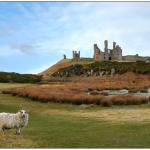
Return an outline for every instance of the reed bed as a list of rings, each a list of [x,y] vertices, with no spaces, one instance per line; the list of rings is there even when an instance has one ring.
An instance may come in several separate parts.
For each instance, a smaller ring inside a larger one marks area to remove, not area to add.
[[[17,96],[26,97],[31,99],[35,101],[46,102],[64,103],[68,103],[77,105],[86,104],[92,104],[105,106],[118,105],[126,105],[141,104],[148,103],[150,99],[150,97],[142,96],[121,95],[110,96],[104,95],[88,95],[88,93],[79,90],[75,91],[77,90],[66,89],[66,88],[62,90],[57,88],[56,90],[51,87],[43,88],[39,87],[30,87],[11,89],[7,90],[3,90],[3,93],[6,94],[10,94],[13,96]]]
[[[97,92],[106,89],[112,90],[121,89],[127,89],[130,91],[128,92],[133,92],[140,91],[145,92],[148,87],[150,87],[150,76],[138,75],[132,73],[128,73],[123,75],[112,77],[105,77],[97,78],[95,77],[87,79],[88,78],[77,81],[73,80],[72,82],[50,84],[34,85],[25,87],[6,89],[2,90],[4,94],[10,94],[14,96],[28,97],[29,98],[36,101],[46,102],[65,103],[69,103],[78,105],[85,104],[93,104],[106,106],[117,105],[122,105],[139,104],[148,103],[150,99],[150,97],[142,96],[120,95],[109,96],[106,92],[100,94]]]

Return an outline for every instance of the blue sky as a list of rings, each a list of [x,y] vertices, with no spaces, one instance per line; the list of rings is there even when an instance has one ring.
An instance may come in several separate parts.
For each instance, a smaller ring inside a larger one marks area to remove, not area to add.
[[[139,55],[146,56],[150,56],[150,2],[0,2],[0,71],[4,71],[24,73],[37,73],[46,69],[59,60],[63,58],[63,54],[66,54],[70,59],[72,56],[72,50],[80,50],[82,57],[93,57],[93,44],[97,43],[99,47],[103,50],[103,43],[106,38],[109,42],[109,48],[112,48],[112,42],[115,41],[123,48],[123,55],[134,54],[138,53]]]

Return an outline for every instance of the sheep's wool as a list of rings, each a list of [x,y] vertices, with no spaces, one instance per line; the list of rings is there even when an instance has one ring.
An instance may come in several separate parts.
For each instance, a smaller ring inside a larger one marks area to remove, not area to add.
[[[27,125],[28,121],[28,114],[23,110],[22,112],[20,110],[19,112],[15,114],[11,113],[0,113],[0,130],[5,129],[9,129],[14,128],[18,129],[16,128],[21,128]],[[22,114],[23,111],[24,112],[26,113],[24,114]]]

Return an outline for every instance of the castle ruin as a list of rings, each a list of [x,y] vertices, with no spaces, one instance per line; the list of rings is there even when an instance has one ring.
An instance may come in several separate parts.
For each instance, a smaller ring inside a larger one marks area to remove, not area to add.
[[[120,46],[115,44],[117,43],[115,42],[113,42],[112,49],[109,49],[108,46],[108,40],[105,40],[104,43],[104,49],[103,51],[99,48],[97,44],[94,44],[94,51],[93,58],[86,58],[82,57],[81,59],[80,55],[80,51],[76,52],[78,51],[72,51],[72,60],[77,61],[88,59],[88,60],[93,59],[96,61],[119,61],[130,62],[141,61],[150,62],[150,57],[145,57],[137,55],[139,54],[134,55],[130,55],[122,56],[122,50]],[[65,60],[65,57],[64,58]]]
[[[76,52],[78,51],[72,51],[73,55],[73,60],[78,61],[80,60],[80,51]]]
[[[108,48],[108,42],[106,39],[104,42],[104,52],[100,50],[98,46],[96,45],[98,44],[94,44],[94,57],[93,55],[94,60],[99,61],[105,61],[105,60],[107,61],[112,60],[121,61],[122,59],[122,50],[120,46],[115,44],[117,43],[115,42],[113,42],[113,48],[111,49]]]

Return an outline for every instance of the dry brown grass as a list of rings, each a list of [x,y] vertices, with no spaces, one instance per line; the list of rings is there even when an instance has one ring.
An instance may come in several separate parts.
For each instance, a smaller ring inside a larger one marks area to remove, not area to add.
[[[102,93],[100,96],[96,91],[107,89],[121,89],[125,88],[133,91],[137,91],[142,90],[149,87],[150,85],[150,76],[138,75],[131,73],[127,73],[127,74],[119,76],[112,77],[92,78],[88,80],[73,81],[73,82],[65,83],[61,83],[61,84],[57,83],[53,84],[37,85],[19,88],[14,88],[7,90],[3,90],[3,93],[10,94],[14,96],[18,95],[19,96],[32,98],[30,99],[43,102],[51,102],[66,103],[70,103],[78,105],[83,104],[94,104],[106,106],[117,105],[122,105],[137,104],[148,103],[148,102],[150,98],[148,97],[137,96],[123,95],[109,96],[108,97],[106,93]],[[88,94],[89,91],[93,91],[91,95]]]
[[[46,70],[40,73],[39,74],[39,75],[43,75],[43,78],[48,78],[48,76],[49,76],[55,72],[56,72],[60,69],[68,66],[71,64],[68,62],[71,62],[67,59],[63,60],[62,60],[58,62]]]

